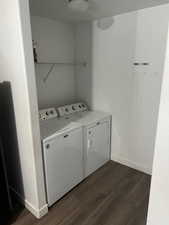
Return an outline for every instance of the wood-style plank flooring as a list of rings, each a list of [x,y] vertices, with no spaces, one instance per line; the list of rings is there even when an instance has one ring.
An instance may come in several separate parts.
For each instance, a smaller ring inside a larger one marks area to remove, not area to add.
[[[146,225],[146,220],[150,183],[150,176],[127,167],[111,161],[93,174],[70,192],[52,207],[47,215],[41,219],[39,221],[25,209],[18,215],[11,225]]]

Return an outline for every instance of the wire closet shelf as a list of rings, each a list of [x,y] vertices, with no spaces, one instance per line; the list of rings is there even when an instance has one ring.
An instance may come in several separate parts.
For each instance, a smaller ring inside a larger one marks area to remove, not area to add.
[[[50,68],[48,72],[43,79],[44,83],[48,80],[49,77],[55,66],[76,66],[85,67],[87,66],[87,62],[76,62],[78,63],[74,62],[37,62],[34,64],[39,65],[50,65]]]

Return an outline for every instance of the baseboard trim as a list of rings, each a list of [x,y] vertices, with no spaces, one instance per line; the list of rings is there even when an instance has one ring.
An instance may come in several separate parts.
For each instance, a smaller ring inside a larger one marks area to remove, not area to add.
[[[129,167],[134,169],[145,173],[149,175],[152,175],[152,170],[149,168],[147,168],[140,164],[133,162],[129,161],[131,160],[125,159],[124,158],[117,156],[119,157],[112,155],[111,158],[111,160],[117,162],[121,164]]]
[[[12,191],[16,196],[20,203],[24,205],[26,209],[27,208],[37,219],[43,218],[42,217],[48,213],[48,206],[47,204],[42,207],[43,208],[38,209],[33,206],[30,202],[22,197],[14,188],[10,186],[10,188]]]
[[[39,219],[46,215],[48,212],[48,204],[44,205],[38,212],[38,214],[37,218]]]

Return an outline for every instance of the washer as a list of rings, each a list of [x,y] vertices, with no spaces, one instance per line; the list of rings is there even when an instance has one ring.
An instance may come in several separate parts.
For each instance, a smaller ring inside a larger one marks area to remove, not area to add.
[[[82,129],[82,125],[67,119],[63,117],[59,118],[54,108],[49,108],[51,109],[40,110],[40,125],[42,142],[44,161],[44,169],[45,173],[46,187],[48,206],[51,206],[65,194],[84,179],[84,165],[83,144]]]
[[[107,113],[103,112],[95,111],[89,111],[87,106],[83,103],[77,103],[75,104],[58,108],[59,114],[66,119],[81,124],[83,128],[83,140],[84,154],[84,158],[85,176],[85,178],[102,166],[107,162],[110,160],[111,144],[111,137],[110,139],[111,131],[111,115]]]

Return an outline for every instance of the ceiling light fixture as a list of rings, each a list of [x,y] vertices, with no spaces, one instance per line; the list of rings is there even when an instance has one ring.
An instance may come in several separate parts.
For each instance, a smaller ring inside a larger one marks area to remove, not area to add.
[[[71,10],[83,12],[87,11],[89,7],[89,3],[88,0],[67,0],[68,4],[68,6]]]
[[[109,29],[113,24],[114,22],[114,17],[104,17],[106,18],[102,18],[97,21],[97,25],[100,29],[105,30]]]

